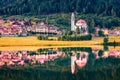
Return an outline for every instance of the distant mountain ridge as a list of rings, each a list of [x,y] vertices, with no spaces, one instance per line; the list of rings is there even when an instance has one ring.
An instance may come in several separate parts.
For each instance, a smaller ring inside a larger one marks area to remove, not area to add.
[[[115,16],[120,17],[120,1],[118,0],[1,0],[0,3],[0,15],[13,15],[30,14],[40,15],[44,14],[59,13],[65,12],[64,13],[74,12],[72,11],[74,11],[85,14],[94,14],[106,16]]]

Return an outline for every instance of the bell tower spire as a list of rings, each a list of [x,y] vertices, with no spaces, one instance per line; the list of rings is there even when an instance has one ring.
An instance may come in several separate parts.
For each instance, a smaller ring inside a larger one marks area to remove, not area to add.
[[[74,12],[72,12],[71,19],[71,31],[75,31],[75,16]]]

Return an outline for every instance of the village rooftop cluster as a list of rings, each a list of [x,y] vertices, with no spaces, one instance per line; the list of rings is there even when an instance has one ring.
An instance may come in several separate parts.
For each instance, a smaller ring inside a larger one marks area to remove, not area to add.
[[[64,29],[60,28],[62,29],[58,28],[55,28],[54,25],[51,25],[46,23],[42,21],[35,22],[31,21],[20,20],[10,19],[6,20],[0,19],[0,32],[1,36],[26,36],[30,35],[28,36],[33,35],[29,33],[31,32],[38,33],[52,33],[50,34],[55,33],[56,35],[60,35]]]
[[[30,20],[31,21],[25,21],[24,19],[22,20],[12,19],[8,19],[6,20],[0,19],[0,35],[3,36],[32,36],[38,34],[43,34],[49,36],[55,36],[62,35],[63,31],[64,32],[66,31],[62,28],[58,28],[53,25],[47,23],[42,21],[35,22]],[[80,34],[82,34],[87,35],[91,33],[89,31],[90,27],[87,22],[88,21],[86,21],[83,19],[75,20],[75,15],[76,14],[72,13],[71,18],[71,30],[66,30],[68,31],[77,32],[77,29],[79,29]],[[98,32],[101,31],[103,31],[103,34],[106,35],[111,35],[109,36],[113,35],[115,36],[116,35],[120,35],[120,28],[118,27],[113,29],[109,29],[104,27],[105,28],[99,28],[101,27],[97,26],[93,28],[95,28],[95,31],[92,32],[92,35],[97,36],[98,36]]]

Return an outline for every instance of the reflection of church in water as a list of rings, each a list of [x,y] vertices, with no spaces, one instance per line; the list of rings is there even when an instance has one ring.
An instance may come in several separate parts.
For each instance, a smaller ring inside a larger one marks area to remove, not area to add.
[[[91,54],[88,52],[81,52],[83,51],[79,52],[74,52],[72,51],[73,56],[72,54],[71,59],[71,73],[74,74],[76,72],[77,68],[81,68],[80,69],[85,67],[87,65],[88,59],[91,60],[87,57],[91,57],[89,55]],[[103,59],[108,60],[108,58],[112,57],[113,59],[113,57],[116,58],[120,58],[120,50],[116,50],[112,49],[114,50],[109,50],[105,51],[101,49],[93,48],[92,49],[92,55],[96,56],[95,57],[94,61],[95,60],[97,60],[102,59],[103,61]],[[97,64],[97,62],[94,62],[94,64]]]
[[[77,58],[77,56],[75,52],[72,53],[76,55],[71,56],[71,73],[74,74],[75,72],[75,65],[76,65],[80,68],[82,68],[86,66],[88,58],[88,52],[83,52],[79,53],[79,58]]]
[[[71,31],[76,31],[77,27],[79,28],[81,34],[88,34],[88,26],[86,21],[82,19],[80,19],[76,22],[76,26],[75,23],[75,16],[74,11],[71,16]]]

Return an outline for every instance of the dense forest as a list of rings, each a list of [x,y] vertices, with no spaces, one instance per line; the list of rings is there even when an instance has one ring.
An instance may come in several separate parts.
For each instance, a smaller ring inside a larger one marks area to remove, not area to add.
[[[90,31],[94,32],[92,29],[97,26],[100,26],[101,28],[105,27],[111,29],[112,29],[115,27],[119,27],[120,25],[120,1],[118,0],[1,0],[0,3],[0,12],[1,18],[6,19],[10,18],[15,19],[23,19],[28,20],[26,21],[32,20],[36,22],[37,22],[40,20],[41,20],[49,24],[51,24],[55,26],[56,27],[67,29],[70,29],[70,24],[71,12],[75,12],[76,20],[80,19],[81,18],[86,20],[91,30]]]
[[[118,0],[1,0],[0,3],[0,15],[10,15],[31,14],[35,14],[40,15],[56,13],[60,13],[62,12],[67,13],[75,11],[79,13],[87,14],[89,13],[100,15],[115,16],[120,17],[120,1]]]

